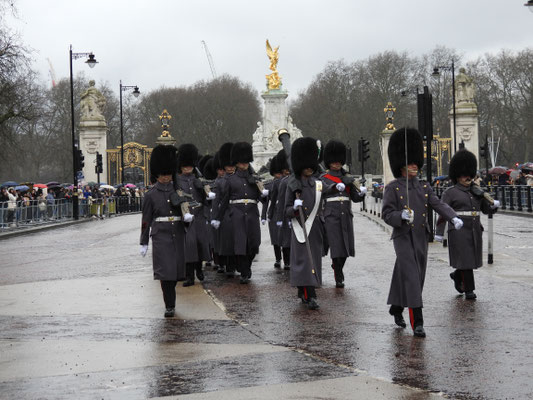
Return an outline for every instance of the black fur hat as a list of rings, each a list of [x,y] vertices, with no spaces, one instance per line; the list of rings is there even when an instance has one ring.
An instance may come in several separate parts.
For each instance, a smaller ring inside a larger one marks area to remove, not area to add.
[[[194,167],[197,165],[198,155],[198,150],[194,144],[185,143],[181,145],[178,149],[178,171],[183,167],[191,166]]]
[[[220,147],[219,152],[219,154],[220,164],[223,169],[226,166],[232,166],[235,164],[233,163],[232,162],[231,156],[231,152],[233,145],[233,143],[225,143]]]
[[[203,156],[202,156],[199,161],[198,164],[198,168],[201,174],[204,175],[205,175],[204,170],[206,164],[209,160],[213,158],[214,157],[208,154],[207,154]]]
[[[252,147],[249,143],[245,142],[236,142],[233,146],[231,150],[231,159],[233,164],[242,163],[249,163],[253,161],[253,154]]]
[[[290,170],[289,163],[288,165],[287,157],[286,153],[284,149],[283,149],[278,152],[276,156],[276,160],[278,164],[279,171],[281,172],[286,169],[286,170]]]
[[[210,157],[207,161],[204,166],[202,172],[205,179],[209,180],[213,180],[217,178],[217,172],[214,166],[214,157]]]
[[[275,155],[270,161],[269,171],[270,175],[274,176],[276,173],[280,173],[281,172],[279,169],[277,158],[277,155]]]
[[[304,138],[299,138],[294,141],[291,148],[291,161],[295,177],[300,179],[303,169],[310,168],[316,172],[318,168],[319,150],[316,139],[309,137],[302,137]]]
[[[454,182],[452,183],[457,183],[457,179],[462,176],[468,176],[472,178],[476,177],[477,171],[477,160],[474,154],[467,150],[464,149],[457,152],[452,158],[450,162],[449,173],[449,178]]]
[[[345,144],[340,141],[334,140],[329,140],[324,149],[324,163],[327,169],[330,164],[336,162],[340,162],[343,166],[346,162],[346,148]]]
[[[390,167],[395,178],[398,178],[402,176],[401,169],[406,166],[405,135],[407,132],[407,164],[416,164],[420,170],[424,164],[424,147],[422,137],[415,128],[400,128],[393,133],[390,139],[388,147],[388,156],[390,164]]]
[[[176,173],[177,167],[177,150],[174,146],[168,145],[157,145],[153,150],[151,154],[150,161],[150,166],[151,174],[156,178],[160,175],[172,175]]]
[[[213,159],[213,167],[215,170],[216,171],[219,169],[223,169],[223,166],[221,165],[220,156],[219,152],[217,151],[214,156]]]

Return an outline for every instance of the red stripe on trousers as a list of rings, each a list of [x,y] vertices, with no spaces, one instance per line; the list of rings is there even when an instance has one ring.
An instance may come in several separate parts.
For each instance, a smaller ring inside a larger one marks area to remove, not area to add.
[[[409,308],[409,313],[410,323],[413,330],[414,330],[414,318],[413,309],[411,308]]]

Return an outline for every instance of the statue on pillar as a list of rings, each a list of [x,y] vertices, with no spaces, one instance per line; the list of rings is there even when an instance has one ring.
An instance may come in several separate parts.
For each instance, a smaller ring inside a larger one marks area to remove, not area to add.
[[[474,86],[473,79],[467,75],[465,68],[460,68],[459,73],[455,80],[456,90],[456,104],[469,103],[469,104],[474,102],[475,90]]]
[[[277,65],[279,58],[278,52],[279,46],[274,49],[273,50],[267,38],[266,45],[267,55],[270,60],[270,64],[269,69],[274,72],[266,76],[267,80],[267,87],[269,90],[274,89],[280,89],[281,85],[281,78],[278,73],[277,69]]]
[[[81,110],[81,114],[80,121],[104,121],[105,119],[103,113],[106,103],[106,99],[98,89],[96,89],[94,80],[89,81],[89,87],[81,96],[80,106]]]

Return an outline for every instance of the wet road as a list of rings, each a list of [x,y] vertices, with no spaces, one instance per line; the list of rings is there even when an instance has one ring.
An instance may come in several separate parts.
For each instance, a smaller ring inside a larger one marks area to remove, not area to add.
[[[189,288],[178,287],[177,319],[163,320],[161,294],[157,282],[151,281],[151,259],[138,257],[139,216],[124,216],[0,241],[2,260],[0,271],[0,398],[141,398],[186,395],[191,398],[350,398],[355,392],[365,398],[429,398],[434,391],[456,399],[521,399],[533,397],[533,369],[530,303],[533,297],[533,275],[531,219],[507,216],[495,219],[495,263],[476,272],[478,301],[466,301],[457,295],[448,276],[447,250],[438,245],[431,245],[424,297],[427,339],[414,338],[409,330],[396,328],[385,304],[395,255],[386,229],[366,216],[357,214],[355,218],[357,255],[346,263],[346,289],[336,289],[328,259],[324,258],[324,287],[318,291],[321,310],[311,313],[298,302],[295,289],[288,287],[288,272],[273,269],[273,253],[265,240],[254,265],[251,285],[245,285],[207,269],[206,294],[200,285]]]

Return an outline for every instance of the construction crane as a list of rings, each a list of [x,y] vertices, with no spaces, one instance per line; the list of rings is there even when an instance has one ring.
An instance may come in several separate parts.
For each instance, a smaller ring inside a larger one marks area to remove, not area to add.
[[[55,87],[56,85],[56,77],[55,72],[50,59],[48,57],[47,60],[49,64],[49,71],[52,82],[52,87]]]
[[[211,55],[208,49],[207,45],[203,39],[201,42],[205,50],[206,54],[209,64],[213,78],[214,79],[218,78],[217,77],[217,76],[213,60]]]

